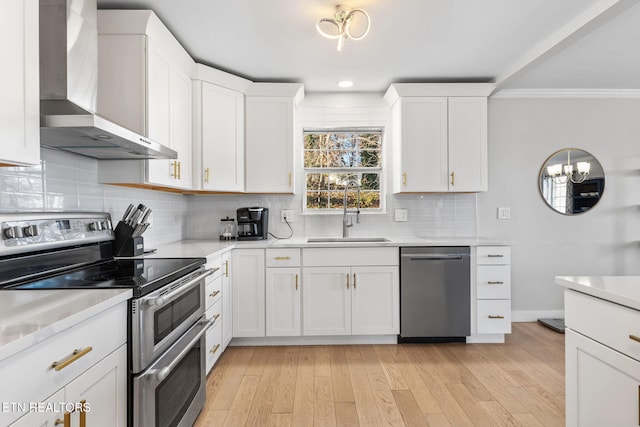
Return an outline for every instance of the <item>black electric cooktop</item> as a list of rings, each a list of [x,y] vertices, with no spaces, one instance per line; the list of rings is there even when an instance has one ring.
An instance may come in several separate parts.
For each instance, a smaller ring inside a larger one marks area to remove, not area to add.
[[[99,288],[132,288],[135,297],[147,294],[196,270],[207,261],[203,258],[156,258],[130,259],[116,259],[78,268],[54,275],[8,285],[3,289],[19,289],[23,290],[46,289],[76,289]]]

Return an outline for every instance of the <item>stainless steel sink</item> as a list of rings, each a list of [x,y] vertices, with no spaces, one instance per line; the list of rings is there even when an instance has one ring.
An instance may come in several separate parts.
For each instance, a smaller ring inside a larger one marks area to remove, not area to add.
[[[307,241],[309,243],[364,243],[372,242],[370,243],[379,242],[388,242],[391,240],[381,237],[336,237],[334,238],[308,238]]]

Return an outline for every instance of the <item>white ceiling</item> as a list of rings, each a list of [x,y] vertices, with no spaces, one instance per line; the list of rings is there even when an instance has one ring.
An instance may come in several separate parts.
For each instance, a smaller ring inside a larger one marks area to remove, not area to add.
[[[338,1],[318,0],[98,0],[98,8],[153,9],[196,61],[257,81],[292,81],[304,83],[306,91],[338,91],[337,82],[346,79],[356,82],[351,91],[384,91],[391,82],[496,82],[502,88],[613,88],[640,89],[640,0],[349,0],[342,4],[366,9],[372,20],[370,34],[361,41],[348,40],[342,52],[337,51],[335,41],[322,38],[315,29],[316,19],[331,16]]]

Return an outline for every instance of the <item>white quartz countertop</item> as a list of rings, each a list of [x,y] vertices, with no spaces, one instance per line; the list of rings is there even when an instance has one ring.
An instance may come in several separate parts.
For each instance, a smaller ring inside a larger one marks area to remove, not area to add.
[[[387,237],[388,241],[382,242],[317,242],[309,243],[306,238],[274,239],[250,241],[190,240],[179,241],[158,246],[153,254],[145,255],[149,257],[212,257],[235,248],[288,248],[297,247],[301,248],[322,247],[389,247],[412,246],[494,246],[506,245],[510,243],[501,240],[486,238],[457,238],[431,239],[416,237],[409,237],[391,238]]]
[[[119,303],[126,301],[132,297],[132,289],[93,289],[89,290],[0,290],[0,361],[9,357],[89,318]]]
[[[635,309],[640,310],[640,276],[556,276],[555,283],[565,288],[570,289]]]

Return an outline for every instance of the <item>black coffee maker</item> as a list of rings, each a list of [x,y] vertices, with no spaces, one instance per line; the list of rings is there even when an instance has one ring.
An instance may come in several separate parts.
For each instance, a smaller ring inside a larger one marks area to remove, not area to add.
[[[263,240],[267,239],[268,233],[268,209],[261,207],[247,207],[237,209],[237,240]]]

